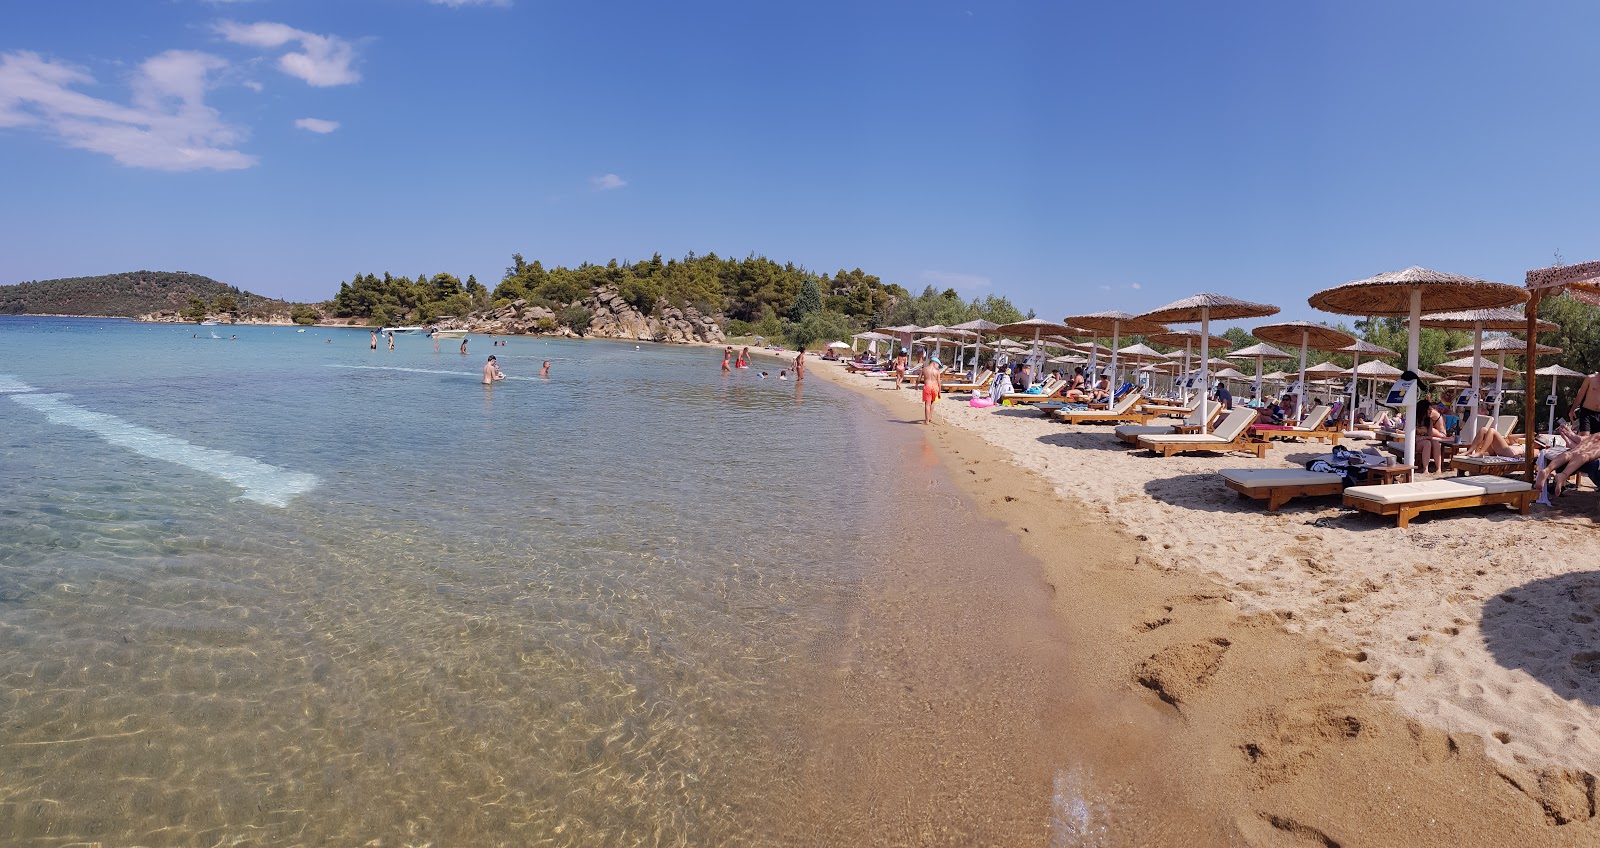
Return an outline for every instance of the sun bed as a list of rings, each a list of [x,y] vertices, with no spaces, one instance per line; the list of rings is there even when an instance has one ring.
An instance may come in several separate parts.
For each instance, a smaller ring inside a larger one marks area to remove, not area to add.
[[[1180,405],[1146,404],[1145,410],[1157,416],[1185,417],[1192,413],[1199,405],[1199,395],[1197,394],[1188,404]]]
[[[1198,451],[1251,451],[1259,458],[1264,456],[1269,447],[1267,442],[1254,439],[1248,434],[1248,426],[1256,417],[1256,410],[1241,407],[1230,412],[1217,426],[1215,432],[1203,434],[1183,434],[1140,436],[1138,445],[1166,457],[1174,454]]]
[[[1341,431],[1324,429],[1323,425],[1330,413],[1330,406],[1319,405],[1312,408],[1308,417],[1304,423],[1298,426],[1255,425],[1251,428],[1255,435],[1264,439],[1289,438],[1312,438],[1323,439],[1336,446],[1341,435]]]
[[[1055,412],[1054,417],[1063,422],[1074,424],[1089,422],[1132,422],[1143,423],[1149,420],[1149,414],[1135,409],[1143,398],[1139,391],[1129,391],[1111,409],[1100,409],[1074,410],[1062,409]]]
[[[1268,511],[1275,512],[1284,504],[1296,497],[1324,496],[1339,494],[1345,490],[1343,474],[1310,471],[1302,468],[1275,468],[1271,469],[1223,469],[1218,472],[1227,486],[1245,497],[1266,500]]]
[[[987,391],[992,384],[994,376],[993,372],[986,369],[980,373],[980,378],[975,382],[946,383],[942,384],[942,391],[949,392],[976,392]]]
[[[1001,400],[1016,403],[1025,403],[1030,404],[1048,401],[1065,388],[1067,384],[1065,381],[1050,380],[1043,384],[1041,392],[1037,393],[1016,392],[1004,394]]]
[[[1473,457],[1458,455],[1453,458],[1452,465],[1458,476],[1481,475],[1507,476],[1521,471],[1525,466],[1525,459],[1497,456]]]
[[[1153,435],[1169,435],[1177,432],[1179,426],[1188,427],[1198,427],[1200,423],[1201,407],[1197,405],[1194,411],[1178,425],[1126,424],[1118,426],[1113,430],[1118,439],[1131,445],[1136,445],[1140,436]],[[1222,409],[1217,401],[1207,401],[1206,406],[1213,422]],[[1144,411],[1148,414],[1149,408],[1147,404]]]
[[[1343,505],[1385,516],[1396,515],[1399,528],[1406,528],[1410,520],[1423,512],[1501,504],[1509,505],[1526,515],[1535,496],[1531,483],[1497,476],[1480,475],[1474,476],[1390,484],[1353,486],[1344,490]]]

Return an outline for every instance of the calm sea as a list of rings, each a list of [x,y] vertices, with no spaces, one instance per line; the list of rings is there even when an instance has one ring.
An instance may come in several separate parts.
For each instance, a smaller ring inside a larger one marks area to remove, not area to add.
[[[862,592],[885,581],[904,495],[877,416],[835,385],[719,374],[719,352],[614,342],[473,337],[465,357],[455,342],[400,335],[396,350],[369,351],[366,330],[144,325],[123,321],[0,317],[0,835],[27,844],[173,844],[700,845],[810,841],[804,797],[829,778],[803,766],[835,733],[816,711],[838,708],[839,665],[860,625]],[[478,376],[490,352],[511,377],[490,389]],[[1001,816],[1043,826],[1049,801]]]

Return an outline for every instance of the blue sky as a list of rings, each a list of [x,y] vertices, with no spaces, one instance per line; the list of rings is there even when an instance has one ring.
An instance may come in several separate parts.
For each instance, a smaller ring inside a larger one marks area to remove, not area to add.
[[[267,295],[320,300],[355,272],[474,274],[492,286],[514,251],[555,264],[700,252],[759,253],[826,271],[858,267],[910,288],[952,285],[968,296],[999,292],[1047,317],[1109,308],[1138,312],[1204,290],[1278,304],[1288,317],[1313,317],[1304,299],[1318,288],[1414,264],[1514,283],[1561,252],[1568,262],[1596,259],[1596,64],[1591,57],[1600,8],[1590,3],[1341,3],[675,2],[176,0],[116,3],[55,0],[8,11],[0,46],[0,283],[147,268],[196,271]]]

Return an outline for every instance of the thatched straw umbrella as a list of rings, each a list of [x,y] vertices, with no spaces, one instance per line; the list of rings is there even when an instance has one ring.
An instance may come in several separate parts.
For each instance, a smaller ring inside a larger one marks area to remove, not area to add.
[[[1254,303],[1212,293],[1202,293],[1172,303],[1146,313],[1140,317],[1159,323],[1200,323],[1201,361],[1209,360],[1209,322],[1214,318],[1221,320],[1235,320],[1260,317],[1276,314],[1279,310],[1276,306]],[[1209,371],[1208,367],[1203,373],[1200,396],[1203,402],[1208,393]],[[1207,430],[1206,416],[1201,415],[1201,431],[1203,435]]]
[[[1118,350],[1120,332],[1125,330],[1135,335],[1148,335],[1165,332],[1167,328],[1162,324],[1142,319],[1132,314],[1113,310],[1066,317],[1062,319],[1064,323],[1091,333],[1096,344],[1100,334],[1110,332],[1112,339],[1112,346],[1110,367],[1113,390],[1120,384],[1117,376]]]
[[[1361,365],[1360,358],[1362,354],[1386,358],[1399,356],[1398,353],[1378,345],[1359,339],[1339,351],[1349,353],[1353,356],[1352,372]],[[1351,403],[1349,413],[1349,426],[1353,429],[1355,425],[1355,414],[1359,399],[1358,394],[1359,378],[1352,381]]]
[[[1407,370],[1414,372],[1418,369],[1420,320],[1424,313],[1512,306],[1526,301],[1529,295],[1520,288],[1413,266],[1401,271],[1389,272],[1326,289],[1311,296],[1308,301],[1313,308],[1337,314],[1364,316],[1408,317]],[[1415,467],[1416,416],[1414,408],[1406,417],[1404,460],[1407,466]]]
[[[1501,331],[1515,331],[1525,329],[1527,318],[1522,310],[1511,308],[1469,310],[1429,315],[1422,319],[1422,327],[1441,329],[1472,330],[1474,334],[1474,344],[1469,353],[1473,358],[1480,358],[1483,351],[1483,334],[1484,330]],[[1472,373],[1470,402],[1475,409],[1481,396],[1481,373]],[[1478,416],[1472,413],[1465,428],[1468,440],[1476,436],[1478,422]],[[1559,329],[1557,325],[1539,320],[1536,324],[1537,332],[1547,332]],[[1495,416],[1498,417],[1498,401],[1500,393],[1497,386]]]
[[[1493,354],[1498,367],[1495,374],[1496,380],[1492,416],[1497,420],[1499,416],[1504,388],[1504,374],[1509,373],[1515,374],[1520,372],[1508,371],[1505,367],[1505,359],[1507,355],[1525,355],[1526,345],[1522,340],[1507,336],[1490,339],[1486,342],[1478,341],[1470,348],[1465,347],[1448,353],[1453,356],[1470,355],[1476,362],[1485,354]],[[1561,348],[1535,343],[1534,348],[1536,355],[1557,354],[1564,352]],[[1474,408],[1479,402],[1478,386],[1474,384],[1472,402]],[[1547,326],[1556,327],[1552,324]]]
[[[1231,348],[1234,344],[1225,337],[1206,335],[1203,340],[1200,331],[1189,329],[1181,329],[1146,336],[1148,342],[1176,347],[1181,346],[1182,372],[1184,376],[1181,400],[1186,403],[1188,395],[1188,378],[1192,371],[1190,367],[1191,346],[1197,342],[1206,342],[1210,348],[1221,349]],[[1180,358],[1174,356],[1168,355],[1172,358]]]
[[[1042,366],[1043,358],[1040,341],[1044,335],[1082,335],[1073,328],[1065,325],[1038,318],[1033,318],[1007,324],[995,328],[994,333],[1032,339],[1033,343],[1030,359],[1036,372]]]
[[[982,347],[983,334],[997,330],[1000,325],[983,319],[976,319],[951,326],[953,329],[973,333],[975,338],[975,346],[973,360],[973,371],[971,375],[975,380],[977,369],[977,363],[980,358],[977,354]]]
[[[1306,412],[1305,393],[1306,358],[1308,350],[1335,351],[1355,342],[1355,337],[1344,332],[1318,323],[1303,321],[1291,321],[1262,326],[1253,330],[1251,335],[1264,341],[1299,346],[1299,378],[1295,385],[1297,420],[1303,420]]]
[[[1226,356],[1231,359],[1254,359],[1256,363],[1255,378],[1253,385],[1253,403],[1259,405],[1261,401],[1263,363],[1265,359],[1284,360],[1293,359],[1291,355],[1271,345],[1264,343],[1259,343],[1239,350]]]
[[[893,336],[895,341],[899,343],[902,351],[909,351],[911,346],[911,335],[921,329],[918,325],[909,324],[895,327],[877,328],[876,332]],[[894,353],[892,344],[889,353]]]
[[[1580,378],[1588,376],[1580,372],[1556,364],[1539,369],[1534,373],[1538,376],[1547,376],[1552,379],[1551,392],[1546,403],[1549,409],[1547,427],[1547,432],[1554,432],[1554,422],[1557,398],[1557,385],[1560,377],[1575,377]],[[1533,394],[1531,390],[1527,396],[1526,401],[1530,406],[1533,402]]]

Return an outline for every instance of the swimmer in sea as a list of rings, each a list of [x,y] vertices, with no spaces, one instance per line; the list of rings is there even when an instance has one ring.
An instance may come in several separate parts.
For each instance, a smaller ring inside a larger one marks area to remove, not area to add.
[[[505,379],[505,375],[501,371],[498,366],[494,355],[490,355],[483,370],[483,385],[490,385],[494,382]]]
[[[804,370],[806,350],[802,345],[799,349],[794,361],[794,368],[796,375],[796,380],[804,380]]]
[[[742,348],[736,360],[736,367],[742,369],[749,369],[749,351],[747,346]]]
[[[551,362],[550,360],[544,360],[540,371],[539,372],[539,376],[543,378],[548,378]]]
[[[394,335],[392,332],[388,334],[387,341],[387,346],[388,350],[393,351],[395,348]]]
[[[378,339],[376,330],[371,331],[370,349],[375,351],[377,348],[377,343]]]
[[[731,369],[730,366],[730,360],[733,355],[733,351],[730,345],[725,348],[723,360],[721,362],[721,371],[724,373],[729,373]]]
[[[467,351],[467,344],[470,339],[464,336],[460,346],[460,355],[466,355]]]

